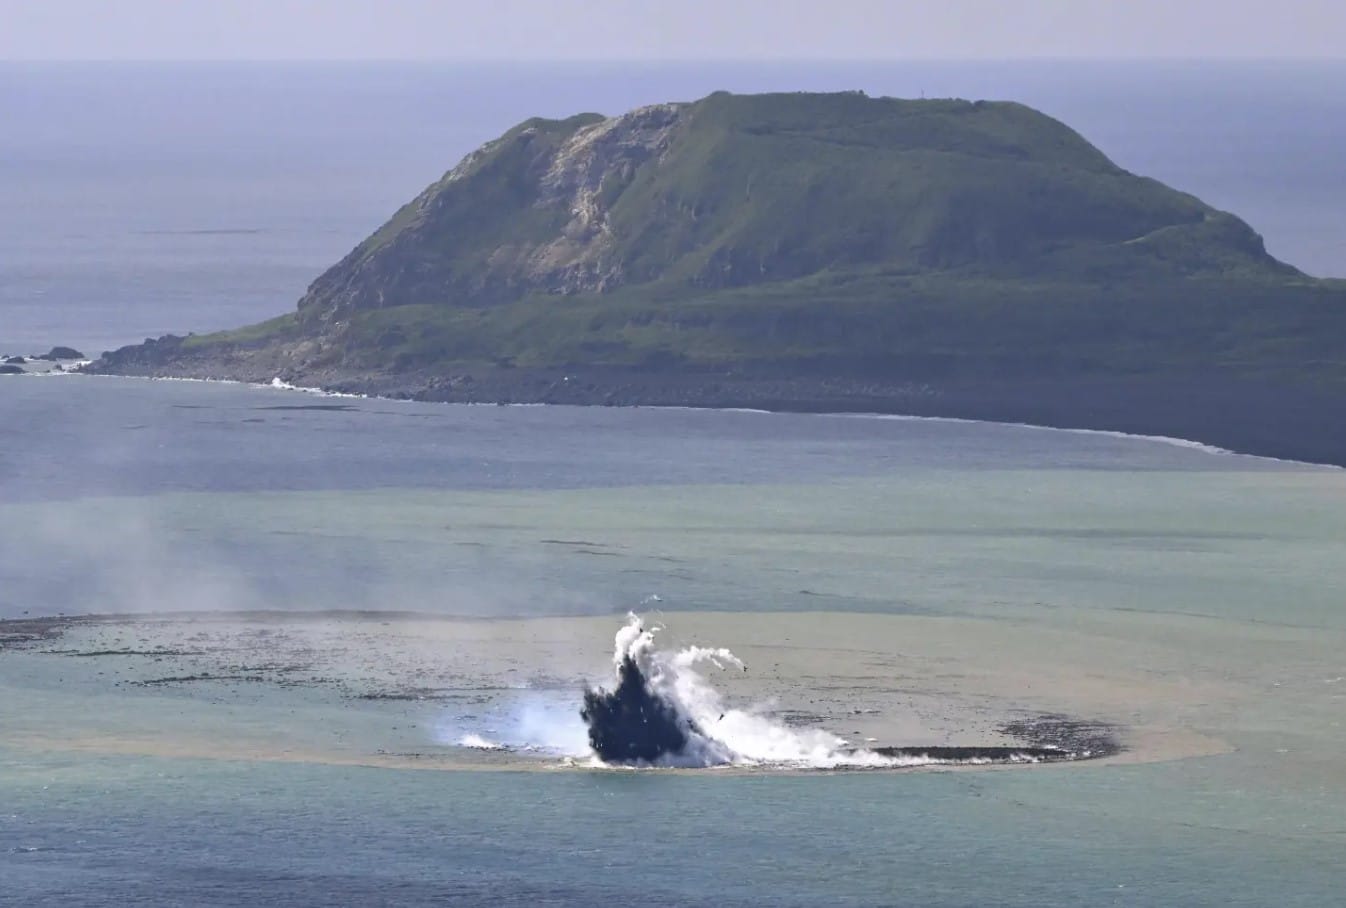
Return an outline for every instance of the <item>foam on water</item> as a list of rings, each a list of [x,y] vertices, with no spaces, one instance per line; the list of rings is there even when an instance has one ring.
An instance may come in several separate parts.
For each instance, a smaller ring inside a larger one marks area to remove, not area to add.
[[[902,414],[863,413],[833,413],[824,415],[834,417],[902,421],[919,421],[961,424],[986,424],[1003,425],[1017,428],[1132,440],[1154,442],[1216,455],[1255,456],[1251,455],[1241,455],[1234,451],[1194,440],[1162,435],[1150,435],[1110,430],[1056,427],[1032,423],[981,420],[958,417],[925,416]]]
[[[338,398],[367,399],[368,395],[345,392],[330,391],[321,388],[295,385],[275,376],[269,384],[258,386],[280,390],[294,391],[316,396]]]

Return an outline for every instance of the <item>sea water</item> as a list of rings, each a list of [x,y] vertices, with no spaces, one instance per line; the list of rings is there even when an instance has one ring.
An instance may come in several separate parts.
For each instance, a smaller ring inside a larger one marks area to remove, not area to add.
[[[7,448],[0,513],[0,608],[5,615],[178,611],[168,624],[112,626],[92,646],[73,633],[32,650],[0,651],[3,875],[18,904],[430,903],[440,900],[570,904],[639,896],[681,904],[1325,904],[1339,890],[1346,785],[1338,768],[1342,747],[1346,473],[1142,439],[941,421],[674,410],[456,406],[329,398],[270,388],[72,376],[17,378],[4,394],[10,413],[50,412]],[[731,647],[753,671],[707,675],[735,704],[769,715],[814,711],[828,732],[900,745],[932,733],[985,735],[999,718],[1052,710],[1116,723],[1130,751],[1121,762],[947,773],[603,772],[546,751],[523,759],[462,746],[482,742],[551,745],[554,730],[519,724],[528,708],[571,719],[631,608],[651,615],[685,640]],[[291,684],[224,680],[143,686],[168,675],[265,672],[281,637],[309,668]],[[220,631],[215,614],[256,609],[422,612],[431,625],[363,614],[296,628],[255,611]],[[197,649],[206,655],[72,658],[80,651]],[[424,683],[428,698],[378,698]]]
[[[1346,608],[1346,472],[1212,452],[1182,443],[956,422],[678,410],[451,406],[327,397],[238,385],[25,375],[0,381],[0,616],[175,611],[172,620],[107,624],[0,655],[0,905],[591,904],[601,900],[703,905],[1324,905],[1343,890]],[[1343,81],[1332,66],[1044,66],[533,70],[309,69],[5,66],[0,178],[0,348],[17,353],[62,342],[97,349],[168,331],[209,330],[284,311],[309,279],[460,154],[526,115],[624,107],[721,88],[863,88],[876,93],[1017,97],[1064,117],[1121,162],[1246,215],[1278,254],[1316,273],[1342,273],[1338,141]],[[601,770],[562,757],[473,750],[464,740],[553,741],[553,727],[515,722],[534,708],[565,718],[601,671],[630,609],[662,622],[674,638],[732,649],[751,670],[707,675],[734,704],[773,716],[809,714],[848,738],[986,734],[1004,717],[1053,710],[1114,723],[1128,749],[1123,759],[1066,766],[903,772]],[[143,684],[209,672],[239,679]],[[245,680],[294,669],[306,683]],[[423,680],[429,699],[388,699]],[[151,654],[84,656],[96,647]]]

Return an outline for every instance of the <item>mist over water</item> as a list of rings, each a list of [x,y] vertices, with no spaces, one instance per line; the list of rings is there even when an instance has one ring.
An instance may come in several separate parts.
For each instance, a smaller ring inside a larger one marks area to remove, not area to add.
[[[825,605],[892,608],[845,596],[828,599],[813,581],[801,580],[779,597],[758,597],[747,587],[720,588],[673,551],[638,553],[642,521],[664,520],[665,499],[638,506],[644,489],[713,484],[739,488],[746,511],[713,519],[756,528],[751,509],[775,495],[752,488],[902,474],[935,482],[951,468],[974,476],[1020,470],[1317,472],[1308,468],[1130,438],[969,423],[652,409],[479,407],[326,398],[271,388],[122,379],[20,377],[0,389],[4,423],[28,428],[0,454],[0,618],[30,612],[107,612],[269,608],[419,610],[466,616],[621,613],[656,589],[699,607],[720,607],[731,597],[742,607],[807,609]],[[940,492],[928,500],[932,521],[985,521],[980,504],[969,500],[964,518],[951,516],[952,499]],[[516,523],[498,515],[500,493],[514,495],[529,514]],[[831,519],[842,534],[875,517],[861,509]],[[818,519],[809,505],[792,518],[805,530]],[[569,492],[562,505],[549,506],[547,496]],[[914,514],[913,533],[927,518]]]

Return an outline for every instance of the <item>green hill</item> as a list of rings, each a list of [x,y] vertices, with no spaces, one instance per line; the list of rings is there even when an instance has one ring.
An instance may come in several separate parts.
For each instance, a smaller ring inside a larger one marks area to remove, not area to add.
[[[445,381],[508,369],[863,380],[941,382],[1193,374],[1337,386],[1345,375],[1346,285],[1312,279],[1270,257],[1248,224],[1193,197],[1119,168],[1067,125],[1014,103],[871,98],[859,93],[736,95],[717,93],[696,102],[646,107],[618,117],[583,114],[563,120],[530,119],[469,155],[313,283],[293,313],[238,331],[157,342],[106,354],[93,370],[260,378],[281,374],[291,381],[450,397]]]

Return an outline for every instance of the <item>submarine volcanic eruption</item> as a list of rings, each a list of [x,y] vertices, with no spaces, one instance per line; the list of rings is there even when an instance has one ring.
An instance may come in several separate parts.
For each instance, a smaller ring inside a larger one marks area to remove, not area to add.
[[[1107,726],[1077,722],[1061,715],[1008,723],[1000,730],[1026,743],[1009,745],[857,746],[826,730],[792,728],[779,718],[753,710],[727,706],[700,668],[747,670],[743,662],[728,649],[691,646],[666,651],[655,646],[656,625],[649,627],[633,612],[614,639],[615,685],[585,690],[580,711],[592,752],[604,763],[617,765],[703,767],[727,765],[814,769],[892,769],[931,765],[975,765],[1056,762],[1106,756],[1119,750]]]

